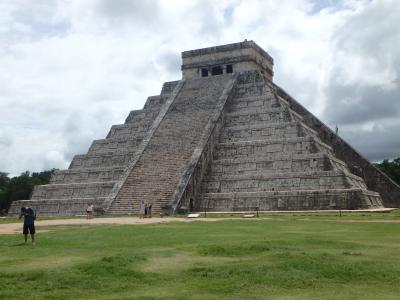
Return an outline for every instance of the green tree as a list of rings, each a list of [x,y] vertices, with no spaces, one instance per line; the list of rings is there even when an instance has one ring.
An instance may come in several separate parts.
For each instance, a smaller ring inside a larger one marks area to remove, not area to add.
[[[0,172],[0,190],[4,188],[8,183],[10,179],[9,180],[8,173]]]
[[[400,157],[390,161],[386,159],[381,162],[382,163],[375,164],[379,169],[385,173],[393,180],[397,183],[400,184]]]
[[[0,172],[0,214],[3,209],[5,209],[4,205],[2,204],[4,204],[8,201],[7,189],[10,179],[8,176],[8,174],[3,172]]]
[[[35,185],[40,185],[49,183],[51,175],[53,174],[56,169],[54,169],[45,171],[31,174],[27,171],[18,176],[12,178],[8,178],[7,173],[0,172],[0,211],[4,210],[8,210],[14,200],[22,200],[29,199]]]

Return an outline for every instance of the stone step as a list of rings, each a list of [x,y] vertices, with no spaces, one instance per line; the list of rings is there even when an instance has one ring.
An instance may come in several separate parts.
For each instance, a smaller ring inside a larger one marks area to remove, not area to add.
[[[143,125],[143,126],[147,123],[152,122],[156,117],[161,107],[157,107],[157,108],[137,110],[132,110],[129,114],[125,121],[125,124],[130,124]]]
[[[257,174],[261,172],[264,174],[275,174],[276,172],[317,171],[328,171],[333,169],[332,165],[328,157],[325,155],[319,153],[316,155],[306,155],[295,157],[291,156],[279,156],[275,159],[271,159],[267,157],[252,157],[250,158],[244,157],[237,159],[214,160],[211,166],[211,172],[212,176],[216,176],[225,174],[234,175],[245,175]]]
[[[68,169],[77,169],[97,167],[101,166],[104,167],[119,167],[126,166],[133,158],[136,152],[129,149],[119,149],[111,153],[87,154],[79,155],[75,155]]]
[[[288,122],[293,121],[288,109],[280,108],[273,108],[269,109],[259,110],[248,109],[241,111],[230,112],[225,115],[225,126],[233,126],[251,124],[255,123],[278,122]]]
[[[231,157],[219,159],[214,159],[212,164],[220,164],[225,165],[242,163],[256,163],[264,161],[281,161],[304,160],[310,160],[314,159],[317,160],[322,158],[327,155],[320,153],[304,154],[282,153],[265,153],[267,154],[254,157]]]
[[[50,182],[50,184],[82,183],[87,182],[95,182],[112,181],[116,181],[120,179],[123,174],[125,167],[121,166],[119,167],[106,167],[90,168],[80,169],[60,170],[56,170],[52,176]]]
[[[241,79],[244,77],[239,78],[235,85],[235,87],[234,91],[236,92],[236,89],[256,88],[260,88],[267,89],[265,88],[271,89],[271,86],[267,85],[266,84],[263,78],[256,75],[257,77],[258,78],[255,77],[251,80],[245,79],[247,78]],[[249,74],[245,75],[244,73],[244,76],[250,75],[251,76],[255,75],[253,74]],[[250,94],[245,94],[248,95]]]
[[[146,101],[143,109],[146,111],[151,111],[151,110],[155,111],[159,111],[160,107],[166,102],[167,98],[167,97],[159,95],[155,95],[153,96],[149,96]]]
[[[260,140],[266,139],[289,138],[293,138],[303,136],[307,135],[306,134],[303,129],[298,122],[263,123],[259,122],[251,125],[231,126],[224,127],[221,134],[219,141],[223,143],[231,141],[237,141]]]
[[[89,198],[81,198],[59,199],[32,200],[26,200],[14,201],[11,208],[9,212],[11,214],[15,214],[19,213],[19,209],[23,206],[28,207],[32,207],[35,211],[38,217],[60,215],[58,216],[67,215],[81,215],[86,214],[86,207],[88,203],[93,203],[95,210],[96,210],[101,208],[106,197],[97,197],[95,198],[91,197]]]
[[[341,172],[333,171],[323,171],[307,172],[302,171],[298,172],[288,172],[269,174],[260,173],[252,175],[229,175],[229,174],[210,176],[203,182],[203,190],[206,192],[232,192],[253,191],[251,192],[269,190],[292,190],[321,189],[344,188],[349,188],[350,185],[346,179],[346,175]]]
[[[243,109],[255,109],[253,108],[266,109],[277,108],[282,107],[282,103],[271,93],[268,94],[266,93],[260,96],[254,96],[238,98],[239,97],[232,98],[227,104],[227,111],[229,112],[238,110]]]
[[[283,138],[292,138],[306,136],[311,136],[316,137],[317,133],[313,130],[301,122],[297,121],[291,121],[289,122],[253,122],[250,124],[245,124],[229,126],[224,126],[219,141],[222,142],[236,141],[272,139]]]
[[[138,200],[126,199],[128,200],[120,201],[117,206],[111,207],[113,208],[108,211],[109,214],[125,214],[129,213],[131,214],[135,214],[139,213],[140,207],[140,201]],[[146,202],[152,204],[152,212],[161,212],[163,206],[168,204],[171,200],[170,197],[157,198],[153,198],[147,197],[147,198]]]
[[[87,153],[90,154],[113,153],[116,151],[123,149],[127,149],[133,150],[137,149],[143,138],[144,134],[137,134],[132,136],[113,138],[94,140]]]
[[[214,159],[234,158],[245,157],[252,157],[269,155],[270,153],[293,154],[309,154],[321,152],[323,153],[332,151],[332,148],[325,144],[324,144],[312,137],[295,137],[297,138],[278,139],[247,141],[220,143],[215,146]]]
[[[179,81],[180,80],[178,80],[174,81],[164,82],[163,86],[162,87],[161,94],[160,94],[161,96],[166,98],[170,97],[177,85],[178,85]]]
[[[139,123],[140,124],[133,123],[123,124],[113,125],[110,130],[107,136],[107,138],[117,138],[124,137],[139,136],[143,136],[147,131],[152,123],[148,122],[150,123],[143,124]]]
[[[358,209],[380,207],[382,206],[381,198],[378,193],[360,189],[328,189],[326,190],[300,190],[278,191],[246,192],[224,193],[207,193],[203,194],[201,199],[196,203],[197,211],[254,211],[258,208],[261,211],[280,211],[311,210],[353,209]]]
[[[132,123],[136,123],[136,120],[141,118],[141,117],[144,113],[143,114],[143,109],[139,109],[137,110],[131,110],[128,115],[125,121],[125,124]]]
[[[127,214],[132,215],[139,215],[140,213],[140,207],[139,205],[137,206],[131,206],[123,207],[121,206],[108,212],[108,214],[113,215],[123,215]],[[162,212],[163,210],[162,208],[157,206],[153,206],[152,209],[152,215],[155,216],[156,216]]]
[[[106,197],[114,186],[117,181],[110,181],[108,182],[99,182],[81,183],[59,184],[52,184],[36,186],[33,193],[31,200],[57,199],[89,198]]]
[[[290,110],[285,107],[281,107],[265,108],[261,109],[256,107],[254,108],[250,108],[240,109],[226,113],[225,116],[228,119],[232,117],[241,116],[247,116],[251,115],[251,116],[255,115],[264,114],[271,114],[285,112],[289,111]],[[239,124],[234,124],[237,125]]]
[[[279,97],[275,97],[274,93],[269,89],[265,87],[265,92],[260,95],[246,95],[238,96],[236,93],[235,97],[230,98],[227,103],[228,106],[232,104],[244,102],[249,102],[268,101],[276,101],[280,103]]]
[[[333,176],[335,177],[340,176],[344,176],[356,181],[363,181],[363,178],[360,177],[351,173],[345,173],[339,170],[328,170],[306,171],[302,170],[289,172],[285,170],[281,170],[283,171],[278,171],[274,173],[265,173],[261,172],[253,174],[239,174],[235,175],[231,174],[216,174],[212,173],[208,175],[206,180],[212,180],[216,181],[221,180],[243,180],[252,179],[287,178],[291,178],[297,176],[301,178],[303,177],[307,177],[311,176],[317,178],[318,176],[322,177]]]
[[[261,96],[265,94],[265,92],[269,90],[268,88],[263,81],[259,81],[259,82],[248,83],[242,84],[236,84],[233,91],[234,95],[238,98],[247,97],[253,97]]]
[[[345,162],[335,157],[330,153],[326,154],[325,153],[301,154],[283,154],[278,152],[276,153],[271,153],[254,157],[243,157],[229,158],[214,160],[213,161],[212,165],[218,166],[219,170],[225,166],[235,165],[239,165],[242,163],[246,164],[248,163],[252,164],[256,163],[257,164],[265,162],[268,164],[272,164],[270,162],[277,162],[277,165],[274,163],[273,166],[280,166],[285,171],[289,166],[293,165],[295,166],[301,162],[309,161],[309,165],[311,168],[316,165],[324,168],[321,170],[333,170],[340,171],[350,176],[356,176],[362,183],[365,188],[365,183],[363,179],[355,174],[351,173]]]

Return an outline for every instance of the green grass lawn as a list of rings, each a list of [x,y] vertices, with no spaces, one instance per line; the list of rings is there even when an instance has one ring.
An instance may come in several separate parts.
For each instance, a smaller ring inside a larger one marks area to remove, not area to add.
[[[0,299],[364,299],[400,299],[400,223],[349,223],[324,220],[337,216],[303,215],[275,215],[271,219],[231,220],[214,222],[172,223],[149,225],[127,225],[69,226],[47,228],[53,231],[38,233],[36,246],[22,244],[22,235],[0,235]]]

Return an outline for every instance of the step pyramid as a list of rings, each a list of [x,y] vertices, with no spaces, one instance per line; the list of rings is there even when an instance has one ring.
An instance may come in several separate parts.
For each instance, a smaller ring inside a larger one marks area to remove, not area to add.
[[[143,109],[130,112],[124,124],[112,126],[106,138],[94,141],[86,154],[74,156],[68,170],[56,171],[49,184],[35,187],[31,199],[14,202],[9,212],[16,213],[21,205],[35,207],[39,214],[58,215],[82,214],[87,203],[93,203],[98,212],[113,214],[137,214],[142,200],[153,205],[154,212],[204,211],[293,210],[359,209],[399,206],[400,187],[381,172],[283,90],[273,83],[273,59],[252,40],[238,43],[182,52],[182,80],[164,83],[160,95],[149,97]]]

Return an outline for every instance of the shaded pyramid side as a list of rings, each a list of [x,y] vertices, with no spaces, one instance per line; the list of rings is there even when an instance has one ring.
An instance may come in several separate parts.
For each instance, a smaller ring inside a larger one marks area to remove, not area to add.
[[[325,143],[330,145],[336,157],[344,162],[352,173],[363,178],[365,183],[369,190],[375,191],[380,194],[384,207],[392,208],[395,207],[400,207],[400,186],[380,170],[377,168],[367,159],[356,150],[311,113],[284,90],[280,87],[272,83],[278,95],[287,102],[291,110],[303,117],[303,122],[317,133],[319,139]]]
[[[131,111],[123,124],[113,125],[105,139],[93,141],[87,153],[82,155],[75,155],[68,169],[56,171],[47,185],[36,186],[30,200],[14,201],[10,209],[9,213],[17,213],[22,205],[33,207],[42,215],[47,214],[51,215],[56,214],[63,215],[82,214],[88,202],[94,203],[95,207],[101,208],[105,200],[109,197],[110,193],[123,178],[130,163],[134,158],[138,148],[161,109],[177,84],[177,82],[169,82],[164,84],[160,95],[149,97],[143,109]]]
[[[234,211],[255,209],[257,207],[261,210],[296,210],[350,208],[373,208],[382,206],[380,195],[368,189],[363,178],[351,173],[346,163],[336,157],[332,148],[318,138],[318,133],[305,124],[303,116],[292,110],[288,102],[279,96],[274,85],[254,72],[253,76],[242,76],[243,83],[238,85],[227,104],[224,124],[218,141],[214,147],[213,158],[209,165],[209,170],[202,183],[201,196],[188,205],[194,210]]]

